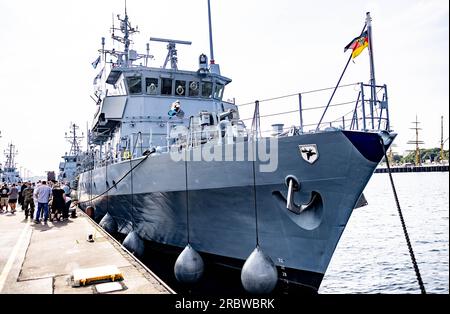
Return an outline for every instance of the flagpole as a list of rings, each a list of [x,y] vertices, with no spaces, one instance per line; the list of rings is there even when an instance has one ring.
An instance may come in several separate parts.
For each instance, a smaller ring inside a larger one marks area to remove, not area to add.
[[[370,62],[370,74],[371,94],[370,105],[372,124],[372,129],[374,129],[374,120],[373,111],[374,107],[376,104],[376,84],[375,77],[374,60],[373,55],[372,34],[372,30],[370,12],[366,12],[366,21],[368,37],[368,43]]]
[[[321,123],[328,108],[331,102],[338,87],[348,66],[352,57],[352,55],[350,55],[348,60],[340,77],[336,85],[330,98],[320,119],[318,125],[317,123],[316,131],[318,131]]]
[[[103,69],[106,67],[106,59],[105,42],[105,37],[102,37],[101,40],[102,49]],[[102,93],[106,91],[106,83],[105,74],[107,73],[103,73],[103,72],[107,72],[103,70],[101,80],[102,80]]]
[[[321,117],[317,125],[316,130],[317,132],[319,129],[321,124],[327,110],[331,102],[338,87],[349,64],[351,59],[352,59],[352,55],[350,55],[348,60],[340,77],[337,83],[329,100]],[[367,24],[367,21],[363,28],[360,35],[361,36],[366,28]]]

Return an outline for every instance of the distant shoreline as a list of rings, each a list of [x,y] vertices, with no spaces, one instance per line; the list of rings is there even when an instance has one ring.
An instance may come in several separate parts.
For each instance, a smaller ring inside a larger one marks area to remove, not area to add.
[[[395,166],[391,166],[391,172],[395,173],[404,172],[448,172],[449,170],[449,166],[450,165],[447,164],[443,165],[425,165],[419,166],[409,165]],[[375,169],[375,173],[387,173],[388,171],[387,167],[383,166],[384,167],[378,167]]]

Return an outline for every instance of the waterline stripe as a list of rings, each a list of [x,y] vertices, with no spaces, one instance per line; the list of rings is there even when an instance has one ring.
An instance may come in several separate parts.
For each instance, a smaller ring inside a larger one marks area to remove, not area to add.
[[[19,249],[22,245],[24,241],[27,237],[25,236],[27,235],[30,228],[30,224],[27,224],[23,230],[15,246],[12,251],[4,268],[1,274],[0,275],[0,292],[2,291],[7,278],[12,268],[14,262],[19,251]]]

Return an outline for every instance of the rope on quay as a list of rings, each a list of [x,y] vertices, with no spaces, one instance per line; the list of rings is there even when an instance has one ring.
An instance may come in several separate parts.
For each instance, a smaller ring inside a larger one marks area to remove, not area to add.
[[[383,150],[386,163],[391,184],[399,215],[401,221],[402,227],[407,244],[409,252],[413,266],[417,279],[420,289],[422,294],[426,294],[426,292],[421,276],[415,257],[413,249],[410,240],[406,226],[400,206],[397,194],[392,176],[391,169],[389,164],[389,160],[387,156],[384,144],[382,139],[380,139]]]

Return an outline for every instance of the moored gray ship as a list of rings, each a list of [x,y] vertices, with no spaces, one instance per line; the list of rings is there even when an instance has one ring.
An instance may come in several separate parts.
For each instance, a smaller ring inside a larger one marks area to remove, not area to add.
[[[67,182],[71,188],[76,188],[77,184],[77,177],[81,170],[81,162],[83,155],[81,148],[81,141],[84,137],[83,132],[80,136],[79,127],[73,122],[70,127],[69,134],[65,133],[65,139],[71,144],[69,152],[62,156],[63,160],[59,165],[58,181]]]
[[[4,154],[6,159],[3,169],[0,166],[0,174],[1,182],[10,184],[13,183],[18,183],[22,181],[21,177],[16,164],[15,158],[18,153],[18,151],[13,143],[9,143],[7,149],[4,150]]]
[[[123,50],[107,49],[103,38],[99,57],[92,65],[100,70],[95,80],[97,88],[94,98],[98,106],[89,136],[90,148],[81,161],[78,189],[78,198],[82,209],[93,206],[95,219],[111,231],[132,237],[136,244],[146,241],[171,250],[180,251],[187,245],[209,261],[241,269],[256,245],[276,268],[278,281],[283,281],[317,291],[341,235],[354,208],[364,205],[363,190],[396,134],[390,130],[386,85],[376,85],[373,75],[369,84],[356,83],[357,96],[351,103],[350,118],[343,114],[337,121],[343,123],[337,127],[323,120],[328,104],[319,122],[310,130],[303,121],[304,105],[299,96],[300,108],[296,113],[300,118],[299,125],[285,128],[282,120],[269,135],[261,128],[260,102],[256,101],[251,127],[239,116],[239,105],[223,99],[224,90],[231,79],[221,75],[219,65],[215,63],[211,40],[210,57],[200,54],[198,70],[190,71],[178,69],[176,44],[191,44],[187,41],[151,37],[150,42],[167,44],[167,56],[162,67],[152,67],[149,47],[143,55],[132,49],[130,37],[137,32],[126,15],[119,19],[119,28],[113,27],[112,39],[123,44]],[[370,18],[368,14],[365,27],[370,32]],[[269,114],[281,120],[283,115]],[[377,101],[376,94],[384,95]]]

